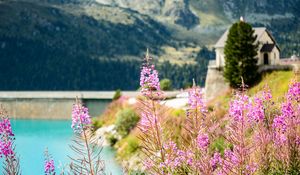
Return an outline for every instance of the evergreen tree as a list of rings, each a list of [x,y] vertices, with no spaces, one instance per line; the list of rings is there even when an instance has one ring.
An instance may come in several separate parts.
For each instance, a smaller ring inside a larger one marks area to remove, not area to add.
[[[230,86],[236,88],[240,86],[242,81],[241,77],[242,77],[246,85],[252,85],[258,77],[257,68],[258,70],[257,63],[257,57],[256,59],[257,53],[258,45],[254,43],[257,37],[258,36],[254,36],[254,31],[251,25],[245,22],[241,21],[240,22],[234,23],[231,27],[229,31],[227,39],[224,50],[225,58],[225,63],[224,76],[226,80],[230,83]]]

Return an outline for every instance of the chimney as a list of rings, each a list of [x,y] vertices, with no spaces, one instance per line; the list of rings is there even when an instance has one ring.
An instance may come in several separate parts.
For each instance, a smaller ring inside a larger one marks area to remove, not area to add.
[[[240,17],[240,22],[245,22],[243,16]]]

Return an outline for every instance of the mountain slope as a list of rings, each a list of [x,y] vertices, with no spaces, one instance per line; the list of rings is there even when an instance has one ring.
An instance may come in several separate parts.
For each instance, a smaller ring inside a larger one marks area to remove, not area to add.
[[[165,27],[148,17],[129,10],[109,7],[96,4],[85,4],[67,3],[63,5],[54,3],[38,3],[35,1],[2,1],[0,4],[0,76],[0,90],[114,90],[119,88],[126,89],[136,89],[138,85],[137,80],[139,76],[140,59],[147,48],[151,48],[152,53],[160,54],[162,45],[172,45],[172,39]],[[106,16],[116,15],[116,18],[102,18]],[[118,19],[119,16],[126,17],[126,22],[123,18]]]
[[[255,0],[251,1],[241,0],[0,0],[0,90],[113,90],[118,88],[125,89],[136,89],[138,85],[139,70],[144,52],[148,48],[158,64],[158,68],[164,69],[162,77],[172,79],[176,89],[190,83],[194,77],[200,85],[205,81],[205,71],[209,57],[201,57],[200,62],[198,57],[204,44],[211,48],[223,32],[242,15],[249,22],[255,26],[265,26],[270,30],[278,42],[282,52],[282,57],[289,57],[293,52],[300,53],[300,26],[299,13],[300,0]]]
[[[164,44],[168,44],[171,39],[169,34],[165,27],[146,16],[141,15],[128,10],[102,6],[96,4],[86,5],[64,5],[57,6],[49,4],[25,2],[19,1],[9,1],[0,3],[0,34],[18,42],[22,38],[38,42],[42,42],[46,46],[55,49],[62,49],[73,55],[78,54],[87,54],[92,57],[126,55],[139,56],[148,46],[156,51],[159,51],[160,46]],[[99,16],[112,15],[124,17],[120,20],[113,18],[96,18]],[[97,13],[90,13],[95,10]],[[5,46],[5,41],[1,43]],[[126,21],[122,19],[127,17]]]

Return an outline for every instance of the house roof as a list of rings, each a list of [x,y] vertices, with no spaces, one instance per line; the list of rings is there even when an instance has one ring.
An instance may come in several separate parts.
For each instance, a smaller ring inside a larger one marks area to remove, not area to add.
[[[216,48],[220,48],[225,47],[226,42],[229,30],[228,28],[217,42],[215,45]],[[253,28],[254,30],[254,35],[257,35],[256,43],[258,41],[265,31],[266,31],[268,30],[264,27],[257,27]],[[274,40],[274,42],[275,42],[274,38],[271,36],[269,32],[268,33],[272,40]]]
[[[260,51],[263,52],[272,52],[272,51],[275,46],[275,44],[264,44],[261,49]]]

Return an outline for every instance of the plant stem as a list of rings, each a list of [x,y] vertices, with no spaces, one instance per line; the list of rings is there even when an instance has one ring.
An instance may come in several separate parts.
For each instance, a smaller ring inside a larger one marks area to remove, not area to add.
[[[88,139],[86,135],[86,131],[84,128],[83,131],[85,143],[87,150],[88,154],[88,158],[90,169],[91,175],[95,175],[94,174],[92,163],[90,154],[90,150],[89,145],[87,139]]]

